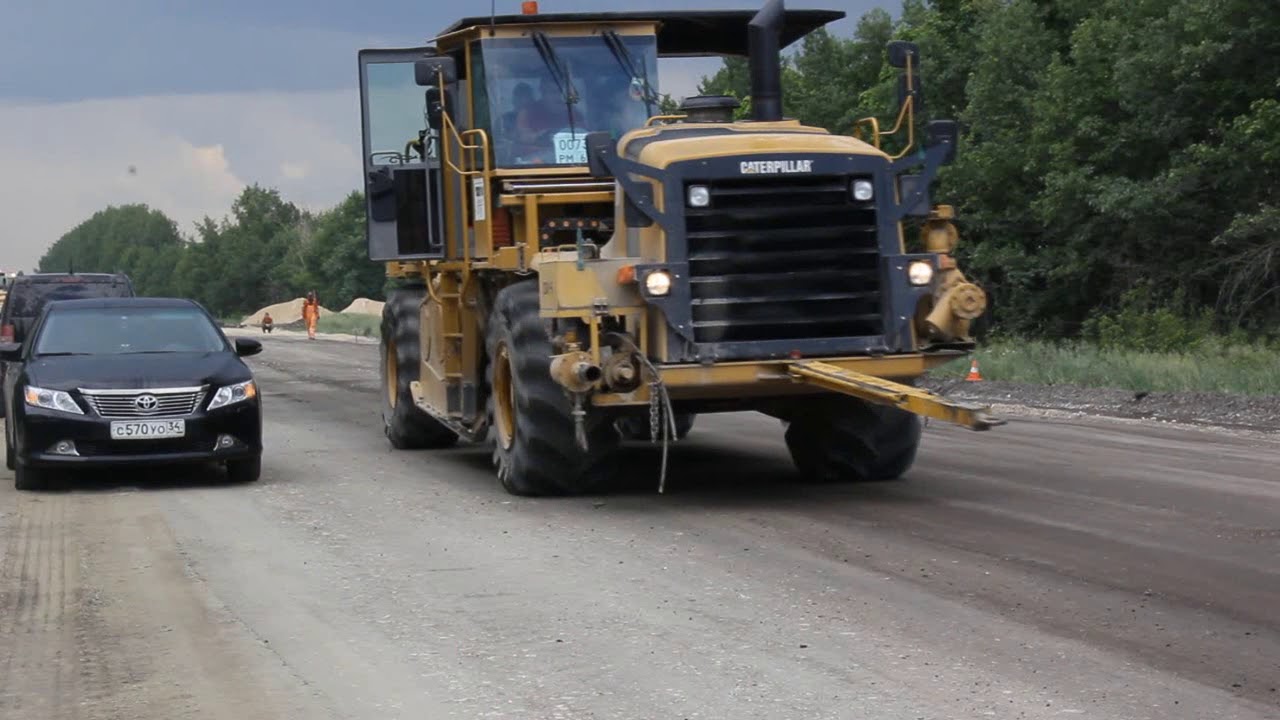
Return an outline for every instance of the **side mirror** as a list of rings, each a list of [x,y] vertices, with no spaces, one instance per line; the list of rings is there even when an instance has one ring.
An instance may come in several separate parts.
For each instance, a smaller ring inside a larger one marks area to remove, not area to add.
[[[238,355],[244,357],[255,355],[261,352],[263,347],[260,341],[249,338],[239,337],[235,339],[235,348]]]
[[[611,177],[612,175],[605,163],[604,157],[612,155],[615,151],[614,140],[608,132],[598,131],[588,133],[585,139],[588,169],[592,176],[598,178]]]
[[[425,92],[425,117],[429,128],[436,131],[441,130],[443,123],[442,118],[451,100],[451,93],[433,85],[428,87]]]
[[[22,343],[0,343],[0,361],[11,362],[20,362],[22,358]]]
[[[414,67],[416,84],[425,87],[429,87],[452,84],[457,78],[455,60],[448,56],[437,56],[416,60]]]
[[[948,165],[954,162],[957,153],[958,137],[958,124],[953,120],[936,120],[928,123],[926,128],[927,140],[927,145],[931,147],[941,144],[945,144],[949,147],[940,164]]]
[[[909,57],[913,71],[918,70],[920,66],[920,57],[919,48],[916,43],[905,41],[891,41],[887,47],[889,65],[895,68],[902,69],[906,67]]]

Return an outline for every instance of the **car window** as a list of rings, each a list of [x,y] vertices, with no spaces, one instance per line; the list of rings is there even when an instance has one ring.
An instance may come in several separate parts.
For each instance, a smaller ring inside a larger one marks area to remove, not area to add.
[[[121,282],[30,282],[15,284],[10,293],[8,301],[11,306],[6,313],[12,319],[31,320],[38,316],[44,305],[51,301],[90,298],[111,298],[128,297],[132,295],[128,285]]]
[[[201,353],[225,351],[230,348],[220,332],[205,314],[194,308],[140,308],[93,308],[55,309],[48,314],[35,340],[34,351],[35,355],[66,354],[123,354],[180,352]]]

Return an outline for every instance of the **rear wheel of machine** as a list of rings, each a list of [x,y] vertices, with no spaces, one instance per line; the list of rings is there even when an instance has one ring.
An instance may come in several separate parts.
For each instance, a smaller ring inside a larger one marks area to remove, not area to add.
[[[523,280],[498,292],[488,326],[486,342],[489,361],[487,371],[488,405],[494,437],[494,463],[505,490],[514,495],[563,495],[584,493],[602,488],[609,478],[612,453],[619,440],[610,417],[589,408],[585,420],[588,451],[581,451],[575,440],[575,429],[568,395],[550,374],[551,340],[539,314],[538,282]]]
[[[425,287],[397,289],[390,291],[383,309],[381,332],[380,374],[383,388],[382,397],[382,413],[385,435],[396,449],[433,449],[450,447],[458,442],[457,434],[416,406],[410,388],[411,381],[418,376],[421,364],[420,335],[420,306],[426,294]]]
[[[819,401],[817,405],[793,416],[785,434],[785,439],[794,463],[805,479],[822,482],[855,481],[877,481],[897,479],[910,469],[915,459],[921,436],[922,426],[916,415],[891,407],[873,404],[851,397],[830,397]]]

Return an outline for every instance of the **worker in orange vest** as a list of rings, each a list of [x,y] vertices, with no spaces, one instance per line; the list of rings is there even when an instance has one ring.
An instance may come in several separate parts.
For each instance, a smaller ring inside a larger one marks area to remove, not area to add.
[[[273,319],[269,312],[265,312],[261,321],[262,331],[265,333],[270,333],[273,328]]]
[[[310,291],[303,303],[302,314],[303,318],[306,324],[309,339],[314,340],[316,336],[316,326],[320,314],[318,302],[315,291]]]

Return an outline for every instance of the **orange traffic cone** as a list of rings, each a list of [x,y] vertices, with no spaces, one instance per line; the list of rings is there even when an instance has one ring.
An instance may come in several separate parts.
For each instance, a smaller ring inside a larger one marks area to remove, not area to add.
[[[980,374],[976,357],[971,361],[971,368],[965,380],[971,382],[982,381],[983,379]]]

